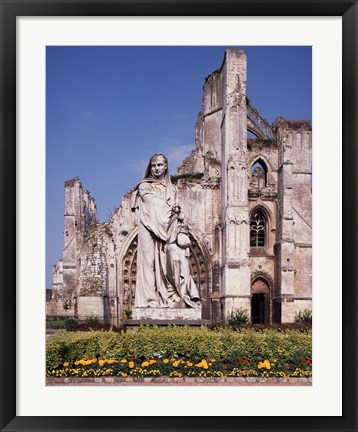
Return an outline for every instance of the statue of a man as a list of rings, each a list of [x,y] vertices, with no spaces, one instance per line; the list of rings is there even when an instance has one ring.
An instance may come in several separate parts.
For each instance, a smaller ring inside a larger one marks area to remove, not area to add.
[[[167,158],[162,154],[155,154],[150,160],[143,179],[137,186],[133,196],[132,211],[139,211],[139,219],[136,290],[135,295],[135,308],[168,308],[187,307],[200,308],[200,302],[198,290],[189,272],[189,249],[190,241],[186,224],[177,199],[178,192],[176,186],[172,184],[170,179]]]

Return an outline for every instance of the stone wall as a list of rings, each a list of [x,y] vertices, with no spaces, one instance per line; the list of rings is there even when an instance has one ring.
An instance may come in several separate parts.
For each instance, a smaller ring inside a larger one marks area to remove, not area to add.
[[[128,377],[124,378],[114,377],[84,378],[75,378],[71,377],[65,378],[58,378],[46,377],[46,386],[63,386],[67,385],[76,386],[92,386],[131,385],[153,385],[157,386],[158,384],[167,385],[183,385],[187,386],[198,385],[216,385],[221,386],[225,385],[248,386],[312,386],[312,378],[269,378],[247,377],[210,378],[200,377],[150,377],[138,378]]]

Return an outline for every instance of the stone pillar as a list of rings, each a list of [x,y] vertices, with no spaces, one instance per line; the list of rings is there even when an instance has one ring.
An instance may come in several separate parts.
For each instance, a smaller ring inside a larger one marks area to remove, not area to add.
[[[275,248],[277,259],[277,290],[276,305],[280,304],[281,314],[281,322],[294,322],[294,255],[295,251],[294,238],[294,227],[292,203],[292,134],[283,126],[277,130],[278,148],[278,156],[279,160],[278,169],[278,218],[277,242]]]
[[[222,157],[221,161],[222,185],[223,259],[221,273],[221,298],[224,318],[234,309],[241,307],[247,309],[250,314],[250,277],[249,254],[249,224],[248,201],[248,181],[246,157],[247,153],[247,125],[246,102],[246,67],[247,63],[246,54],[243,50],[227,49],[222,69],[223,79],[223,118],[221,127],[222,137]]]
[[[82,190],[82,186],[78,177],[65,182],[65,204],[64,227],[64,239],[63,262],[63,308],[67,315],[75,315],[76,313],[75,297],[77,297],[76,289],[78,276],[77,275],[77,235],[82,225],[81,214]]]

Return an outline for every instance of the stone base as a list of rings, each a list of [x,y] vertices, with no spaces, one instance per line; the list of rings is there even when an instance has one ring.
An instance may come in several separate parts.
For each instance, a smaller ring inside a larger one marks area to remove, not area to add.
[[[201,320],[202,316],[202,312],[201,309],[187,308],[135,308],[133,311],[133,320],[160,320],[168,322],[171,321],[192,321]]]

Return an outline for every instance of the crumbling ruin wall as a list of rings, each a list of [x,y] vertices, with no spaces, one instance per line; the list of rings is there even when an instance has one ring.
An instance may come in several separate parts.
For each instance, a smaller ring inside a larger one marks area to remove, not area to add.
[[[281,304],[281,322],[292,322],[297,311],[307,308],[312,309],[312,221],[311,160],[311,126],[309,121],[295,121],[278,118],[275,125],[279,145],[278,150],[279,172],[279,187],[278,208],[279,212],[278,225],[278,235],[277,252],[278,272],[276,280],[278,297]]]
[[[63,256],[53,268],[52,298],[46,305],[46,312],[49,317],[51,315],[72,317],[77,315],[78,280],[80,275],[79,256],[82,245],[88,234],[90,227],[97,225],[98,219],[95,200],[91,196],[89,192],[83,189],[80,178],[76,177],[65,182],[65,203],[64,226],[64,243]]]

